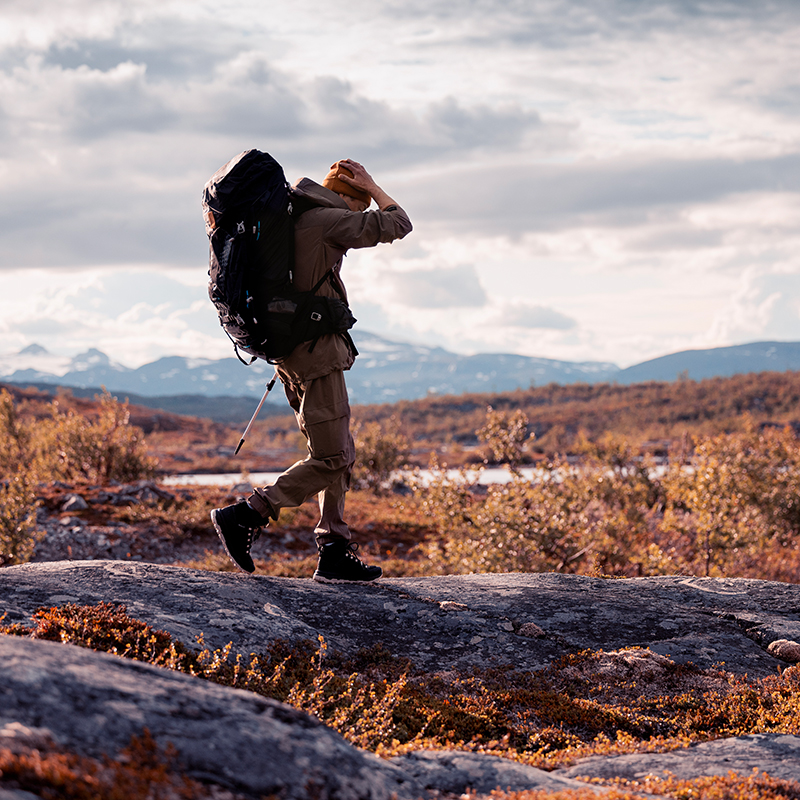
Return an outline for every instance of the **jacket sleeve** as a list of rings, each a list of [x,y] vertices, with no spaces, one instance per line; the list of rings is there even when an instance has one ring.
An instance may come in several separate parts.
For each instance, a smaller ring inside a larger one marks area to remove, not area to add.
[[[379,210],[362,212],[345,211],[338,209],[326,209],[324,239],[326,244],[342,249],[371,247],[381,243],[388,243],[406,236],[413,228],[405,211],[397,205],[386,211]]]

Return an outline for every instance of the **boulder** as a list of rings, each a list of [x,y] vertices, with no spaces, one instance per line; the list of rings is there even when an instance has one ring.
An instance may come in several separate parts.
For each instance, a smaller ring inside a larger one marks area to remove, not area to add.
[[[177,672],[70,645],[0,635],[0,743],[5,729],[15,724],[6,735],[19,738],[19,726],[37,726],[36,737],[47,734],[60,746],[87,755],[115,754],[146,728],[161,746],[174,745],[186,775],[256,797],[273,794],[287,799],[338,798],[345,800],[386,800],[416,796],[418,785],[398,767],[349,745],[342,737],[307,714],[249,692],[228,688]]]
[[[191,647],[201,631],[207,645],[247,654],[264,650],[273,639],[327,641],[328,647],[351,655],[378,642],[422,671],[469,671],[474,667],[507,665],[520,670],[543,669],[564,655],[589,648],[603,651],[595,666],[609,681],[656,688],[670,662],[688,662],[750,678],[774,675],[800,637],[800,586],[751,580],[672,577],[613,580],[554,574],[494,574],[381,580],[367,586],[318,584],[310,580],[209,572],[156,564],[113,561],[29,563],[0,570],[0,611],[6,623],[28,623],[35,609],[72,602],[86,605],[108,600],[126,605],[130,615],[168,632]],[[800,737],[777,734],[745,736],[694,745],[669,752],[590,758],[551,773],[486,754],[423,750],[385,761],[358,749],[308,715],[274,701],[144,664],[67,645],[0,635],[0,738],[49,736],[70,749],[84,754],[115,753],[146,726],[161,745],[174,744],[189,776],[221,785],[254,798],[268,793],[289,798],[419,798],[432,791],[442,793],[487,792],[493,789],[575,789],[579,778],[637,778],[669,771],[679,778],[763,770],[776,777],[800,781]],[[710,670],[703,679],[726,678]]]
[[[73,513],[85,510],[89,508],[89,505],[85,499],[79,494],[70,494],[61,507],[62,512],[69,513]]]

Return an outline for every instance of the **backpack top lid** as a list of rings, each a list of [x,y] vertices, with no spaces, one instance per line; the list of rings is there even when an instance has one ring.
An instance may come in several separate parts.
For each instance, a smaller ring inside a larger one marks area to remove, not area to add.
[[[220,168],[204,186],[202,202],[207,235],[210,236],[216,227],[225,227],[228,220],[246,211],[256,214],[267,209],[277,213],[285,209],[288,203],[288,186],[283,169],[273,157],[256,149],[251,149],[242,152]]]

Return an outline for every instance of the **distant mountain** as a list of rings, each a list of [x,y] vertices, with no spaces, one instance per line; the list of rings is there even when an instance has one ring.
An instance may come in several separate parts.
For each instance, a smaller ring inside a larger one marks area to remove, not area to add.
[[[347,378],[352,402],[367,404],[419,398],[431,394],[459,394],[465,392],[499,392],[528,387],[532,384],[594,382],[611,379],[620,370],[616,365],[598,362],[577,363],[507,354],[458,355],[439,348],[393,342],[367,332],[356,332],[353,337],[361,354]],[[209,397],[243,396],[261,397],[274,368],[261,360],[248,367],[234,357],[216,360],[171,356],[131,369],[111,361],[101,352],[93,349],[71,359],[58,359],[39,346],[31,346],[20,353],[0,358],[0,379],[14,383],[53,384],[84,389],[104,386],[116,393],[130,393],[144,397],[190,395]],[[270,402],[283,402],[279,397],[271,398]]]
[[[687,350],[646,361],[619,371],[614,378],[617,383],[630,384],[651,381],[672,381],[682,378],[697,380],[714,377],[727,377],[737,374],[770,371],[780,372],[800,370],[800,342],[758,342],[749,344],[700,350]]]
[[[750,372],[800,370],[800,343],[769,342],[675,353],[622,369],[613,364],[600,362],[569,362],[507,354],[458,355],[439,348],[390,341],[368,332],[356,332],[354,336],[360,355],[346,380],[353,404],[369,404],[418,399],[430,394],[461,394],[465,392],[504,392],[533,385],[614,382],[625,384],[650,381],[673,381],[684,376],[695,380]],[[0,358],[0,380],[22,384],[59,385],[92,392],[102,386],[144,405],[219,419],[231,413],[239,420],[248,398],[260,398],[274,368],[260,360],[248,368],[233,357],[215,360],[171,356],[131,369],[115,362],[94,348],[71,359],[54,356],[38,345],[31,345],[18,353]],[[275,391],[267,402],[286,408],[281,391]]]
[[[599,362],[578,363],[509,354],[486,354],[463,356],[438,348],[392,342],[370,333],[359,332],[354,338],[360,354],[348,376],[348,386],[353,403],[394,402],[401,399],[417,399],[430,394],[460,394],[466,392],[501,392],[551,383],[567,384],[581,382],[592,383],[611,379],[620,369],[614,364]]]

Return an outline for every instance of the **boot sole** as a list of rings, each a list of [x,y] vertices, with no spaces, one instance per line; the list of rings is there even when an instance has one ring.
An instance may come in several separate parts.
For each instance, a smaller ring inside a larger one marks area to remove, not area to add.
[[[362,585],[374,582],[382,577],[382,573],[373,578],[363,579],[352,579],[328,577],[316,573],[312,576],[312,580],[322,583],[335,584],[347,583],[348,584],[358,584]]]
[[[210,516],[214,527],[226,553],[230,559],[240,571],[246,574],[251,574],[255,571],[255,567],[251,570],[246,569],[242,566],[239,563],[233,556],[228,548],[224,535],[216,519],[216,510],[213,510]]]

